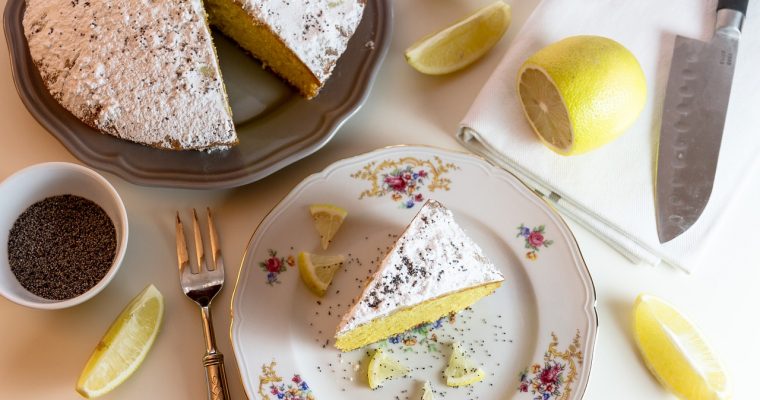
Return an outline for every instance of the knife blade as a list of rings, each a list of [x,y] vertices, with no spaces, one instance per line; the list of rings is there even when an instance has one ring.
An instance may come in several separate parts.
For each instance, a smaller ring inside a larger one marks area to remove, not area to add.
[[[709,42],[678,36],[676,38],[664,103],[657,162],[655,195],[657,230],[660,243],[668,242],[681,234],[693,225],[701,215],[711,195],[717,166],[740,36],[748,0],[719,0],[714,35]]]

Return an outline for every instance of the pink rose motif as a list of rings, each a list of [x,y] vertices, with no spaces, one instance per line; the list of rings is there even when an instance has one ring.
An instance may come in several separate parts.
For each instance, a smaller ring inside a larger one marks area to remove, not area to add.
[[[418,176],[422,178],[426,177],[428,175],[426,171],[425,170],[421,170],[418,172]]]
[[[295,375],[293,376],[292,381],[295,383],[300,383],[302,380],[300,376],[301,375]]]
[[[561,367],[558,365],[553,365],[552,367],[546,368],[540,373],[539,377],[543,385],[548,385],[552,384],[556,382],[558,377],[561,372]]]
[[[521,383],[519,387],[519,391],[524,392],[528,392],[528,385],[525,383]]]
[[[423,201],[423,195],[421,193],[417,193],[419,194],[416,194],[414,199],[415,199],[416,202],[420,202]]]
[[[401,177],[397,176],[389,176],[385,177],[384,181],[392,190],[397,191],[404,191],[406,187],[406,183]]]
[[[266,260],[265,265],[267,271],[270,272],[279,272],[279,271],[281,267],[281,262],[278,258],[274,257],[270,257],[270,258]]]
[[[528,237],[528,241],[532,247],[539,247],[543,245],[544,241],[544,237],[541,232],[536,231],[532,231]]]

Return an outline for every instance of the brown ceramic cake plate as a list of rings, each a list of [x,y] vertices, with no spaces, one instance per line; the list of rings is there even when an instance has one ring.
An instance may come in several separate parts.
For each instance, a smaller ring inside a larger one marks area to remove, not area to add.
[[[160,150],[105,135],[86,125],[65,109],[50,95],[32,61],[23,31],[22,20],[25,7],[25,0],[8,0],[4,14],[4,27],[9,50],[14,82],[21,99],[34,118],[53,135],[75,156],[86,164],[117,175],[133,183],[144,185],[202,189],[235,187],[256,181],[318,150],[332,138],[343,123],[360,108],[368,96],[375,76],[389,47],[392,27],[392,0],[368,0],[362,21],[330,78],[318,96],[311,100],[306,100],[222,35],[215,32],[214,38],[235,121],[240,143],[230,150],[210,152]]]

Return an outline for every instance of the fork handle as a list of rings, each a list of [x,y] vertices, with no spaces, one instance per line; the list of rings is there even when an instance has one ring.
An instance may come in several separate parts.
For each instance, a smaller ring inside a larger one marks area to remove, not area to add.
[[[208,390],[208,400],[228,400],[230,399],[223,359],[223,355],[220,353],[212,353],[210,354],[206,354],[203,358],[203,364],[205,368]]]

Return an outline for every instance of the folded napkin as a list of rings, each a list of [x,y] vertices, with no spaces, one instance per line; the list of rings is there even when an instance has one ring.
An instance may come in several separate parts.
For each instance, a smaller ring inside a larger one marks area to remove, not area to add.
[[[504,57],[481,91],[461,124],[458,137],[465,147],[482,155],[511,172],[553,203],[560,212],[584,226],[631,260],[655,265],[662,261],[687,271],[697,267],[700,254],[718,234],[721,215],[742,184],[746,183],[760,151],[760,4],[750,4],[741,39],[718,167],[712,196],[700,219],[684,234],[665,244],[660,244],[656,233],[654,182],[661,115],[675,36],[680,35],[708,41],[714,32],[716,1],[678,0],[642,0],[630,1],[608,0],[544,0],[535,10],[513,41]],[[647,78],[648,98],[645,108],[635,124],[622,137],[602,148],[579,156],[565,157],[557,155],[542,145],[532,131],[521,109],[516,88],[517,72],[523,61],[542,47],[566,37],[580,34],[605,36],[617,41],[630,50],[639,61]]]

